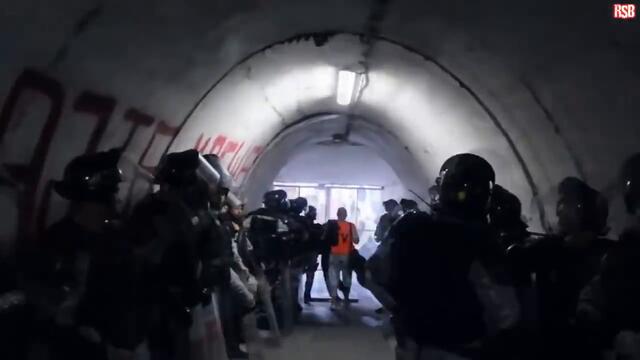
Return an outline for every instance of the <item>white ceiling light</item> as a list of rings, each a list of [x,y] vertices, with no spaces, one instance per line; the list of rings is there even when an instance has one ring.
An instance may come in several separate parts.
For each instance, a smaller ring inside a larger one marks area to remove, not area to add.
[[[316,183],[296,182],[274,182],[273,185],[279,187],[317,187],[321,184]]]
[[[343,70],[338,71],[337,92],[337,104],[345,106],[350,105],[354,97],[354,93],[358,92],[359,82],[359,75],[353,71]]]
[[[356,189],[364,189],[377,190],[381,190],[385,188],[383,186],[365,185],[358,185],[338,184],[325,184],[324,186],[328,188],[335,188]]]

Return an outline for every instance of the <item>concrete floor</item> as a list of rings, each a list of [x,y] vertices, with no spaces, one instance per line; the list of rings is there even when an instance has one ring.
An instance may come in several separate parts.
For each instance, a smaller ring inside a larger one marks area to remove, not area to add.
[[[309,305],[305,305],[301,319],[293,333],[285,338],[281,347],[266,349],[266,360],[279,360],[283,359],[302,360],[393,360],[392,342],[385,339],[383,335],[383,317],[375,314],[374,310],[378,308],[379,304],[366,289],[362,288],[357,282],[354,275],[353,294],[352,298],[359,299],[358,303],[354,303],[349,310],[331,311],[327,302],[313,302]],[[327,292],[322,273],[318,272],[315,278],[312,294],[312,298],[328,298]]]

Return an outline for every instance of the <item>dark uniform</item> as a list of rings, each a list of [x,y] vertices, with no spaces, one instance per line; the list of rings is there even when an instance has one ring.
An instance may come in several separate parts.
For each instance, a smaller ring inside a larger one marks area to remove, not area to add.
[[[188,357],[190,352],[189,331],[193,321],[192,312],[196,305],[209,305],[215,286],[221,286],[229,281],[229,270],[225,260],[224,229],[209,210],[209,185],[197,172],[201,163],[198,153],[192,150],[181,153],[168,154],[160,164],[156,179],[161,185],[161,190],[141,201],[134,210],[131,221],[137,235],[133,237],[140,252],[150,291],[149,347],[153,358],[172,359]]]
[[[514,245],[523,245],[530,238],[530,234],[527,230],[528,226],[522,219],[521,201],[513,194],[499,185],[495,185],[493,189],[489,211],[489,222],[492,233],[501,249],[505,255],[510,247]],[[526,271],[514,264],[509,264],[510,276],[509,280],[517,287],[520,303],[524,301],[524,291],[532,286],[530,272]]]
[[[588,358],[589,356],[596,358],[597,352],[589,346],[594,344],[584,341],[582,330],[575,326],[576,311],[580,294],[599,272],[601,268],[602,259],[612,245],[611,241],[600,236],[606,227],[607,211],[601,207],[606,205],[601,201],[600,194],[578,179],[568,178],[562,181],[559,188],[560,198],[558,204],[559,234],[546,236],[536,240],[512,246],[509,253],[513,263],[535,275],[540,315],[540,330],[543,343],[542,352],[539,356],[562,359],[570,357]]]
[[[126,348],[137,340],[130,330],[122,326],[126,311],[131,305],[131,254],[116,218],[115,203],[120,177],[118,166],[120,151],[114,150],[77,157],[66,166],[63,180],[54,183],[54,188],[58,194],[71,201],[69,214],[49,228],[44,239],[45,254],[44,267],[48,269],[44,273],[47,278],[41,279],[47,294],[43,310],[51,315],[49,333],[51,356],[55,359],[106,359],[106,344]]]
[[[233,245],[234,239],[237,232],[232,219],[228,213],[222,213],[222,209],[226,202],[232,182],[231,176],[222,165],[218,156],[214,154],[210,154],[202,156],[219,176],[217,183],[210,184],[210,213],[214,222],[215,239],[213,243],[218,244],[221,251],[217,260],[220,271],[224,271],[224,281],[219,281],[216,287],[216,291],[219,295],[219,304],[228,358],[248,358],[248,354],[239,348],[243,338],[241,326],[242,318],[253,309],[247,309],[242,305],[247,302],[232,288],[230,281],[231,268],[234,262]]]
[[[305,198],[299,197],[289,201],[289,208],[286,217],[286,224],[289,230],[288,242],[286,246],[287,250],[287,260],[290,273],[291,295],[291,302],[296,320],[302,312],[302,306],[300,305],[298,296],[302,275],[310,259],[310,255],[315,252],[313,248],[314,244],[310,237],[310,229],[306,220],[301,213],[306,210],[308,203]]]
[[[538,325],[537,296],[534,286],[531,273],[516,262],[512,263],[507,255],[509,248],[514,245],[522,246],[531,238],[531,233],[527,230],[528,226],[523,220],[521,203],[518,197],[501,186],[496,184],[493,188],[489,210],[489,223],[492,234],[501,253],[501,267],[496,273],[503,285],[507,285],[513,291],[519,307],[519,319],[516,325],[492,339],[494,348],[503,353],[516,358],[526,358],[532,351],[528,348]]]
[[[34,331],[34,310],[31,304],[27,303],[25,294],[18,285],[18,277],[17,270],[13,264],[0,260],[0,348],[7,359],[26,360],[28,355],[30,342],[33,338],[32,334]]]
[[[289,229],[287,225],[286,213],[288,206],[286,199],[286,192],[279,190],[264,193],[264,207],[251,212],[247,216],[244,222],[244,233],[241,239],[241,247],[248,248],[247,265],[258,280],[261,296],[261,302],[262,308],[269,322],[270,330],[279,336],[279,328],[285,326],[283,319],[282,305],[283,295],[282,274],[284,267],[287,263],[289,251],[288,247]],[[292,319],[289,319],[289,326],[291,326]]]
[[[309,232],[310,241],[313,245],[313,250],[310,254],[305,267],[305,271],[306,279],[305,283],[304,300],[305,304],[309,304],[311,300],[311,292],[316,272],[318,268],[318,255],[324,250],[323,241],[322,243],[323,228],[321,224],[316,223],[317,211],[315,207],[309,206],[307,213],[305,215],[305,219]],[[329,281],[325,276],[325,282]]]
[[[256,263],[260,265],[273,285],[279,278],[279,266],[288,259],[289,250],[286,245],[290,236],[286,213],[289,205],[286,198],[286,192],[280,190],[276,190],[265,193],[264,198],[264,207],[255,210],[249,213],[244,222],[244,228],[247,229],[247,239],[252,249],[252,253]]]
[[[468,355],[471,344],[483,338],[486,326],[484,319],[483,305],[470,278],[472,264],[478,260],[490,264],[496,248],[492,242],[491,232],[485,219],[491,189],[495,179],[493,170],[486,160],[471,154],[460,154],[447,160],[441,170],[440,210],[432,216],[422,212],[411,212],[403,216],[390,230],[390,235],[394,240],[391,246],[390,293],[396,302],[393,315],[399,347],[408,350],[410,343],[415,343],[417,348],[410,351],[415,358],[428,355],[435,350]]]
[[[627,213],[636,217],[636,223],[623,231],[618,242],[613,245],[605,257],[600,274],[582,294],[578,311],[578,321],[591,337],[587,339],[604,348],[611,348],[618,343],[614,349],[616,358],[633,358],[633,353],[637,354],[637,343],[634,349],[626,349],[617,342],[613,340],[626,333],[640,333],[640,263],[640,227],[637,222],[640,205],[640,154],[636,153],[629,157],[622,166],[620,181]]]

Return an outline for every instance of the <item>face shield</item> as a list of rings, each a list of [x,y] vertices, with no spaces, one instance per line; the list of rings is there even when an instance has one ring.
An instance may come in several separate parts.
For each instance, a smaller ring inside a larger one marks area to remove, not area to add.
[[[225,166],[223,166],[220,159],[217,155],[213,154],[208,154],[201,157],[217,172],[219,177],[218,184],[222,187],[229,189],[234,187],[232,175],[228,171]]]
[[[225,168],[221,165],[217,156],[205,155],[206,156],[199,155],[199,161],[200,163],[197,172],[199,177],[209,184],[210,192],[214,206],[217,205],[221,207],[226,204],[230,209],[242,206],[242,201],[234,194],[229,191],[231,187],[232,177]]]
[[[220,173],[201,155],[199,155],[199,165],[196,171],[199,177],[205,181],[213,188],[217,188],[220,183],[221,177]]]

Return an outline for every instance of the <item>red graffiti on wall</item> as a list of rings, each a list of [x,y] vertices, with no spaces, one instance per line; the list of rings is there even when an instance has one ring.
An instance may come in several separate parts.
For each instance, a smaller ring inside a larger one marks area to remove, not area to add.
[[[132,108],[129,108],[125,113],[124,118],[125,120],[133,123],[130,131],[122,146],[123,149],[127,149],[137,131],[141,127],[150,127],[155,121],[153,117],[149,115]]]
[[[38,238],[47,225],[53,192],[53,181],[43,177],[54,136],[60,124],[67,95],[61,83],[47,75],[36,70],[26,69],[18,77],[12,87],[0,111],[0,145],[7,140],[8,129],[20,128],[23,122],[18,109],[20,100],[34,94],[49,105],[40,133],[26,139],[35,143],[30,159],[22,163],[9,163],[3,164],[15,180],[21,184],[18,203],[19,219],[16,225],[18,239],[21,241]],[[135,108],[128,108],[124,113],[122,121],[132,124],[120,146],[124,150],[129,150],[131,144],[135,138],[146,144],[137,157],[137,164],[148,171],[153,171],[160,158],[168,152],[170,145],[178,134],[180,128]],[[249,172],[263,151],[261,146],[251,146],[243,141],[233,140],[224,135],[218,135],[214,138],[201,134],[194,147],[200,152],[218,154],[228,168],[234,179],[238,181]],[[85,152],[95,152],[100,146],[118,103],[115,97],[86,90],[79,93],[73,100],[71,111],[89,115],[95,124],[87,140]],[[134,179],[127,190],[126,204],[131,206],[136,179]],[[139,131],[154,127],[151,133]],[[148,137],[148,140],[139,139],[140,136]],[[37,190],[41,185],[41,195]]]
[[[193,148],[204,154],[217,154],[226,166],[230,173],[236,181],[240,181],[244,175],[248,174],[249,171],[263,151],[263,147],[258,145],[254,146],[246,146],[245,142],[230,139],[224,135],[218,135],[214,138],[210,137],[205,138],[204,132],[197,139]]]
[[[10,90],[0,112],[0,143],[4,143],[8,128],[21,127],[21,120],[18,114],[18,102],[29,93],[34,93],[46,100],[50,106],[39,135],[29,138],[36,143],[29,162],[18,164],[3,164],[14,179],[22,185],[18,200],[19,216],[17,227],[19,239],[32,239],[39,236],[46,226],[53,188],[51,179],[45,179],[42,186],[42,193],[39,198],[37,190],[42,178],[48,155],[51,150],[51,144],[62,117],[66,94],[60,82],[36,70],[26,69],[17,79]],[[170,142],[177,136],[178,127],[170,126],[166,121],[158,121],[152,116],[134,108],[129,108],[124,115],[124,121],[132,123],[131,128],[120,148],[127,149],[140,129],[156,125],[138,160],[138,164],[147,169],[152,169],[154,162],[168,151]],[[85,152],[93,152],[97,150],[103,138],[117,104],[117,100],[113,97],[91,91],[83,91],[74,100],[72,107],[73,112],[92,115],[95,120],[95,126],[87,141]]]
[[[155,168],[155,164],[159,163],[158,162],[159,158],[154,161],[156,162],[147,162],[145,165],[145,161],[150,150],[157,139],[161,137],[167,137],[173,139],[178,133],[178,127],[174,127],[169,125],[163,121],[159,121],[157,124],[152,136],[146,146],[138,161],[138,164],[149,171],[153,171]],[[168,145],[164,152],[160,155],[164,155],[168,150]]]
[[[116,106],[116,100],[111,97],[94,93],[90,91],[84,91],[74,100],[73,108],[76,112],[92,114],[96,119],[96,125],[90,137],[85,150],[87,153],[96,151],[101,140],[105,132],[112,114]],[[38,213],[36,219],[36,233],[40,233],[44,231],[49,212],[49,206],[53,190],[53,182],[50,180],[45,183]]]
[[[74,111],[93,114],[98,121],[87,145],[86,152],[95,152],[99,143],[103,136],[116,105],[116,100],[112,97],[101,95],[88,91],[83,91],[76,99],[74,103]]]
[[[19,218],[17,226],[17,235],[20,240],[31,236],[30,231],[37,202],[36,190],[41,179],[42,172],[46,161],[52,139],[61,117],[65,98],[65,93],[60,83],[36,71],[27,69],[17,78],[0,112],[0,142],[2,142],[12,120],[19,100],[27,91],[34,91],[46,97],[50,103],[50,108],[43,127],[37,140],[36,146],[31,156],[31,160],[25,164],[6,164],[5,166],[14,178],[22,184],[25,190],[21,192],[18,202],[19,212]]]

